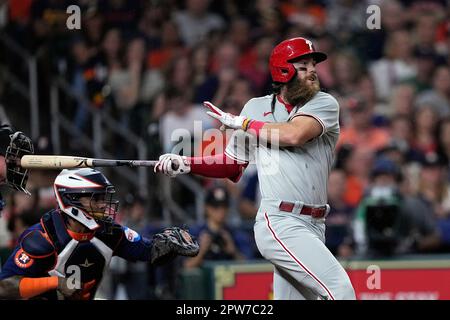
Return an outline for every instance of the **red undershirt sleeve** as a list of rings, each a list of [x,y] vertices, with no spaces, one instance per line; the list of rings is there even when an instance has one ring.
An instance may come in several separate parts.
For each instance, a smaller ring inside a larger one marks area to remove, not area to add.
[[[248,163],[243,162],[239,162],[226,156],[225,154],[220,154],[218,155],[202,157],[188,157],[191,167],[191,173],[199,175],[206,177],[215,178],[228,178],[234,182],[238,182],[242,175],[245,168],[247,167]]]

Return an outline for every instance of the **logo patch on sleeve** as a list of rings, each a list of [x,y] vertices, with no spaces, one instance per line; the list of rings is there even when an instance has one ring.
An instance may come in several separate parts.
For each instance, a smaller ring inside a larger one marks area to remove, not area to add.
[[[34,262],[34,260],[26,253],[21,249],[16,253],[14,261],[16,265],[21,268],[29,268]]]
[[[140,240],[141,238],[141,236],[135,231],[127,227],[123,227],[124,233],[127,240],[131,242],[136,242]]]

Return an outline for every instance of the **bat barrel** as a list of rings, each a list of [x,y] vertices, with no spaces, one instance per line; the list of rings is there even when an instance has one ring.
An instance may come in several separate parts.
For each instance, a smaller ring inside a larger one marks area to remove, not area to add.
[[[120,166],[135,167],[147,166],[148,167],[154,166],[157,162],[152,160],[126,160],[104,159],[85,158],[72,156],[37,155],[26,155],[21,158],[20,163],[20,167],[28,169],[68,169],[92,167],[116,167]]]
[[[78,157],[66,156],[39,155],[38,155],[26,155],[21,158],[20,164],[22,168],[33,169],[54,169],[75,168],[92,167],[92,163],[91,159]]]

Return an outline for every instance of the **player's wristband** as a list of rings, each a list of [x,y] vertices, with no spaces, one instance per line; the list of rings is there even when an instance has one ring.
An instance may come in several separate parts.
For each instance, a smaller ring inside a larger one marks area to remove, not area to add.
[[[249,118],[245,118],[245,119],[242,124],[242,130],[246,131],[251,120]]]
[[[254,131],[257,137],[258,135],[259,137],[260,131],[263,127],[265,123],[265,122],[254,120],[246,119],[243,124],[243,127],[244,131],[254,130]],[[248,122],[245,121],[249,120],[248,121]]]
[[[58,285],[58,276],[51,276],[53,277],[33,278],[22,278],[19,283],[19,291],[21,298],[28,299],[44,293],[51,290],[57,289]]]

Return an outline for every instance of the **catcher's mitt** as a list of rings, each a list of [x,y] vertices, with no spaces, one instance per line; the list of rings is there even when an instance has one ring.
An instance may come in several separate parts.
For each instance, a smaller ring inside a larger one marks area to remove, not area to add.
[[[188,256],[192,257],[197,255],[199,251],[199,244],[192,237],[187,230],[177,227],[171,227],[163,230],[164,231],[153,236],[153,244],[151,252],[151,263],[157,265],[161,265],[169,262],[177,256],[177,255]]]

